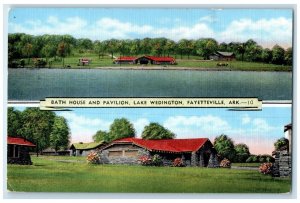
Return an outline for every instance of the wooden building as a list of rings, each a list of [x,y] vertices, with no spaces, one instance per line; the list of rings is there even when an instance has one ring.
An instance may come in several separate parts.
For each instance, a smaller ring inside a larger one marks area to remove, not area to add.
[[[173,65],[177,63],[173,57],[166,57],[148,56],[135,57],[127,56],[122,56],[124,57],[120,57],[114,60],[113,64],[138,64],[145,65],[149,64],[160,65]]]
[[[145,156],[152,156],[156,154],[160,155],[163,159],[163,164],[166,166],[170,166],[176,158],[182,158],[186,166],[213,167],[218,167],[219,165],[218,160],[216,155],[217,153],[209,139],[205,138],[187,139],[174,139],[152,140],[147,140],[135,138],[126,138],[122,139],[116,140],[110,144],[106,146],[101,150],[100,155],[102,163],[119,164],[138,164],[140,157]]]
[[[123,56],[124,57],[120,57],[116,59],[115,59],[113,63],[116,64],[136,64],[137,58],[138,57]]]
[[[91,152],[98,150],[106,144],[103,142],[94,142],[86,143],[80,142],[78,143],[74,143],[70,146],[71,154],[71,155],[76,156],[86,156]]]
[[[7,162],[10,164],[15,164],[30,165],[32,164],[29,152],[30,148],[35,147],[35,145],[24,138],[18,137],[14,137],[8,136],[7,139]]]
[[[232,52],[222,52],[218,51],[216,52],[208,58],[210,58],[210,60],[225,61],[230,61],[235,60],[235,54]]]

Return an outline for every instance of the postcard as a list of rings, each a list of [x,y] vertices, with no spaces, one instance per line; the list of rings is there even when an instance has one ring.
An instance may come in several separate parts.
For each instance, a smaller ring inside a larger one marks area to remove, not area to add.
[[[147,193],[222,194],[227,193],[254,194],[292,194],[293,172],[292,154],[294,149],[292,116],[293,110],[293,48],[294,8],[288,8],[187,8],[158,8],[50,7],[33,7],[11,6],[7,17],[8,21],[7,93],[8,97],[7,106],[6,162],[7,172],[6,189],[10,195],[18,192],[95,193]]]

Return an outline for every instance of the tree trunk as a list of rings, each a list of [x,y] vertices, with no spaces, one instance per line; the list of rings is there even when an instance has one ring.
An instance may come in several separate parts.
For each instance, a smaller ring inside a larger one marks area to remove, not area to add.
[[[63,68],[64,66],[64,57],[62,57],[63,63]]]
[[[38,158],[38,153],[39,147],[38,142],[36,142],[36,154]]]

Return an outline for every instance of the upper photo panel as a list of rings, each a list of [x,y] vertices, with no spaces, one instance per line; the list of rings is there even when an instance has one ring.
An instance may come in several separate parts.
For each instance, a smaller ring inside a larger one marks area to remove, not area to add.
[[[293,44],[293,9],[242,9],[160,8],[18,8],[9,9],[8,18],[8,101],[35,101],[42,100],[46,97],[256,97],[262,100],[292,100]]]

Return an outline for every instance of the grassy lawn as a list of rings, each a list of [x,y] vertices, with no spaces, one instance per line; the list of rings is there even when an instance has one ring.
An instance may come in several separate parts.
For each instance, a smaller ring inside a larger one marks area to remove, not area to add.
[[[291,71],[293,67],[288,66],[269,64],[264,63],[250,62],[235,61],[221,62],[222,63],[226,63],[229,65],[225,67],[218,67],[217,65],[218,61],[199,60],[200,57],[192,56],[188,60],[186,56],[182,59],[177,55],[177,65],[173,65],[168,67],[181,67],[192,68],[215,69],[215,68],[222,69],[239,70],[244,71]],[[100,58],[95,54],[85,54],[81,55],[75,54],[75,55],[67,57],[64,60],[65,66],[70,66],[67,68],[93,68],[98,67],[96,68],[107,67],[130,67],[141,66],[139,65],[134,65],[124,64],[120,65],[116,64],[113,64],[113,59],[109,56],[105,56]],[[88,58],[92,60],[91,64],[87,66],[78,66],[78,58]],[[62,68],[62,61],[54,61],[51,66],[51,68]],[[32,60],[29,66],[27,64],[26,67],[33,67],[33,63]],[[147,67],[151,67],[152,65],[148,64]],[[116,57],[120,56],[117,53]],[[46,67],[49,68],[48,64]],[[27,62],[27,59],[24,60]]]
[[[261,164],[262,163],[232,163],[232,166],[245,167],[254,167],[258,168]]]
[[[191,167],[180,168],[170,167],[156,167],[134,166],[112,165],[90,165],[86,163],[76,161],[76,157],[38,157],[32,156],[33,165],[29,166],[13,165],[8,165],[8,188],[10,191],[45,192],[140,192],[149,193],[147,192],[168,193],[184,192],[191,193],[282,193],[289,192],[291,183],[289,178],[274,178],[261,174],[256,171],[227,169],[214,169]],[[62,159],[69,160],[69,162],[64,162],[56,161]],[[82,162],[85,158],[79,158]]]

